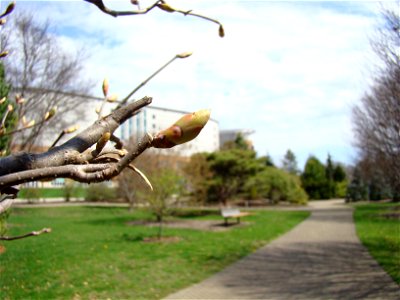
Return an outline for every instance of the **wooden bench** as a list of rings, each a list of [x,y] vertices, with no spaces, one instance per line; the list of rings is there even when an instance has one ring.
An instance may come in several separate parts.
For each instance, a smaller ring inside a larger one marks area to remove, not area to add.
[[[237,223],[240,223],[240,218],[243,217],[250,215],[250,213],[244,212],[240,212],[240,210],[236,208],[224,208],[222,209],[221,210],[221,214],[225,221],[225,226],[229,225],[228,224],[228,219],[232,218],[236,218],[237,219]]]

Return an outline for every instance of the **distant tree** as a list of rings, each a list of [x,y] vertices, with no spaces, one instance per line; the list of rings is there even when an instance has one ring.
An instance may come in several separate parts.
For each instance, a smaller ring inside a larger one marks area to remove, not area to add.
[[[327,186],[326,173],[325,166],[314,156],[310,156],[306,162],[305,166],[304,171],[301,176],[301,180],[303,188],[304,188],[308,195],[312,199],[326,199],[327,195]]]
[[[14,107],[12,103],[8,98],[9,93],[11,86],[6,83],[5,71],[4,66],[2,62],[0,62],[0,116],[5,116],[7,113],[7,118],[0,120],[0,131],[9,131],[13,129],[16,123]],[[10,147],[11,137],[10,135],[0,136],[0,152],[1,150],[0,156],[4,155],[9,154]]]
[[[352,173],[352,179],[348,187],[348,197],[350,201],[369,200],[376,200],[389,199],[393,197],[392,193],[391,186],[384,173],[379,169],[375,168],[375,164],[370,164],[370,160],[363,160],[356,163]]]
[[[282,162],[283,166],[283,169],[287,172],[291,174],[297,175],[299,172],[297,164],[297,162],[295,154],[289,149],[288,149],[284,157]]]
[[[251,150],[232,149],[212,153],[208,155],[207,160],[209,164],[211,173],[212,175],[209,181],[208,198],[210,200],[219,201],[221,204],[226,205],[229,198],[230,198],[241,191],[248,176],[254,175],[257,171],[261,169],[262,167],[256,157],[256,153]]]
[[[225,142],[223,146],[222,144],[222,150],[237,149],[247,150],[251,150],[252,148],[252,147],[249,141],[245,139],[245,138],[242,133],[239,132],[236,136],[235,140]]]
[[[400,46],[400,17],[398,11],[383,10],[382,14],[384,22],[381,27],[376,38],[371,43],[374,51],[377,55],[381,62],[375,73],[374,82],[370,89],[361,100],[361,103],[356,105],[353,109],[353,124],[355,136],[355,143],[359,151],[360,161],[368,161],[374,170],[380,170],[380,173],[384,175],[390,186],[393,200],[400,200],[400,102],[400,53],[398,50]],[[369,174],[363,174],[364,177]]]
[[[198,203],[205,204],[207,200],[209,185],[209,181],[212,176],[209,163],[207,160],[207,153],[198,153],[191,156],[190,161],[184,166],[183,171],[188,181],[188,187],[191,192],[192,198]]]
[[[340,163],[336,163],[335,168],[334,166],[333,178],[335,185],[335,197],[340,198],[345,198],[347,193],[347,189],[348,183],[346,172],[344,168]]]
[[[263,165],[269,167],[275,167],[275,165],[272,158],[269,154],[266,154],[266,155],[259,158],[259,160],[262,164]]]
[[[344,168],[341,164],[336,164],[335,168],[334,166],[333,176],[333,180],[336,182],[341,182],[345,180],[346,180],[346,172]]]
[[[85,57],[82,51],[75,53],[68,53],[60,47],[51,31],[53,30],[49,21],[42,23],[31,13],[18,12],[10,16],[11,21],[1,34],[7,37],[7,48],[13,54],[3,60],[7,70],[7,80],[11,82],[17,95],[24,101],[23,105],[19,105],[17,113],[19,121],[24,117],[29,121],[35,120],[37,124],[49,110],[56,108],[57,112],[49,122],[38,124],[30,129],[19,133],[13,140],[13,144],[18,144],[19,149],[30,151],[44,133],[53,136],[70,125],[71,118],[64,118],[67,114],[71,116],[71,111],[76,118],[85,118],[84,109],[79,109],[85,102],[81,97],[73,96],[73,94],[87,94],[91,86],[90,82],[81,76]],[[68,91],[68,95],[62,93]]]
[[[325,168],[326,182],[326,188],[324,198],[330,199],[336,196],[336,185],[334,181],[334,174],[335,168],[330,154],[328,154],[328,155]]]
[[[248,198],[252,199],[261,198],[268,199],[275,204],[281,201],[286,201],[298,204],[305,204],[308,198],[306,192],[302,189],[300,180],[298,176],[294,175],[273,167],[266,167],[266,168],[247,179],[244,187]]]

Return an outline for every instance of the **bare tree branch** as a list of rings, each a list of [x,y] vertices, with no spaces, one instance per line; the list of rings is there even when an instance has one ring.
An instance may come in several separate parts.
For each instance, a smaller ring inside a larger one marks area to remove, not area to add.
[[[109,115],[97,121],[91,126],[73,138],[61,145],[53,148],[46,152],[38,154],[28,153],[23,153],[9,156],[0,159],[0,186],[4,186],[3,181],[3,176],[9,174],[30,170],[62,166],[67,164],[74,163],[78,155],[86,150],[98,142],[105,132],[112,133],[137,110],[151,103],[152,98],[145,97],[137,101],[130,103],[116,110]]]
[[[41,230],[37,231],[33,231],[29,233],[17,236],[10,237],[8,236],[4,236],[0,237],[0,240],[7,241],[15,240],[20,239],[21,239],[32,236],[37,236],[45,233],[49,233],[51,232],[51,228],[44,228]]]

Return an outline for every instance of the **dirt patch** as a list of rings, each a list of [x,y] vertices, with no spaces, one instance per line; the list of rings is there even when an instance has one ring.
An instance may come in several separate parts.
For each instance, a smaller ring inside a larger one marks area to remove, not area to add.
[[[213,220],[176,220],[172,221],[165,221],[163,224],[164,227],[174,228],[191,229],[207,231],[213,231],[217,232],[222,231],[227,231],[233,228],[248,226],[251,223],[247,222],[235,223],[237,222],[232,221],[226,225],[223,221]],[[139,225],[153,227],[158,227],[160,223],[149,221],[143,221],[134,221],[126,223],[131,226]]]

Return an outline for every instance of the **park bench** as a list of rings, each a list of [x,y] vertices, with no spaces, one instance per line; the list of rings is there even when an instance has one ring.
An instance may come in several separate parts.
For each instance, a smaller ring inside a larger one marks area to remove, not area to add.
[[[229,225],[228,224],[228,219],[232,218],[236,218],[237,219],[237,223],[240,223],[240,218],[250,215],[249,213],[245,212],[241,212],[239,209],[235,208],[222,208],[221,210],[221,214],[225,221],[225,226]]]

